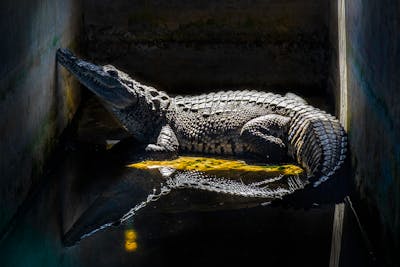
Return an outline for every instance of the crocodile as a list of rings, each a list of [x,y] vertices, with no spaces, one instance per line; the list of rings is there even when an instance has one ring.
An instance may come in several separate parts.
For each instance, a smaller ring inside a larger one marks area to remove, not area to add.
[[[284,95],[253,90],[222,91],[194,96],[169,96],[166,92],[158,90],[151,86],[145,85],[134,79],[124,72],[111,65],[98,65],[77,57],[67,49],[59,48],[56,54],[57,61],[78,79],[82,84],[99,97],[106,108],[134,138],[145,145],[144,151],[152,155],[178,155],[178,153],[197,153],[250,158],[255,158],[262,161],[278,161],[288,157],[303,167],[309,180],[315,187],[332,177],[343,164],[346,156],[347,144],[347,136],[339,121],[333,116],[309,104],[302,98],[292,93]]]

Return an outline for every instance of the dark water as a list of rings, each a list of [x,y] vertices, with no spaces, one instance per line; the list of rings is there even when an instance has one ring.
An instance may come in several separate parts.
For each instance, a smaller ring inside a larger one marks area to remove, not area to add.
[[[301,262],[315,266],[325,266],[329,257],[330,239],[331,207],[316,207],[311,210],[271,207],[267,204],[270,200],[238,197],[199,190],[189,189],[176,190],[147,205],[134,216],[118,226],[112,226],[97,232],[75,244],[83,234],[88,233],[106,223],[120,218],[130,209],[144,200],[159,181],[154,177],[137,174],[119,164],[111,164],[119,162],[115,155],[99,147],[70,143],[63,147],[64,151],[53,162],[53,167],[47,175],[44,183],[31,195],[23,213],[16,220],[12,230],[1,243],[1,252],[2,266],[187,266],[251,264],[260,261],[271,266],[288,266]]]
[[[321,203],[311,191],[300,190],[298,196],[291,194],[292,198],[275,201],[273,197],[244,197],[185,187],[173,189],[155,201],[148,201],[150,195],[158,195],[167,181],[158,171],[150,172],[126,168],[126,162],[137,156],[141,148],[130,141],[122,142],[108,151],[104,145],[82,142],[85,130],[81,123],[72,136],[63,140],[48,166],[42,183],[36,186],[14,219],[9,231],[0,244],[0,266],[206,266],[250,266],[254,265],[277,266],[329,266],[334,202],[329,200]],[[287,180],[275,184],[275,189],[280,186],[287,189]],[[133,216],[127,216],[127,211],[138,206]]]

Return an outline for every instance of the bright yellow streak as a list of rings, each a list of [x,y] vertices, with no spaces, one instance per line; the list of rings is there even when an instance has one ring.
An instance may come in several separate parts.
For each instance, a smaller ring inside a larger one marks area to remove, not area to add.
[[[124,246],[126,251],[128,252],[132,252],[136,250],[138,246],[137,242],[136,241],[137,236],[136,232],[132,229],[127,229],[124,234],[125,238],[125,244]]]
[[[176,159],[165,161],[144,161],[128,165],[126,166],[128,167],[140,169],[150,169],[164,167],[170,167],[179,170],[194,170],[207,172],[208,171],[226,171],[249,172],[263,173],[267,175],[298,175],[303,173],[303,169],[295,165],[289,165],[291,164],[283,165],[251,165],[247,164],[243,161],[201,157],[180,157]]]

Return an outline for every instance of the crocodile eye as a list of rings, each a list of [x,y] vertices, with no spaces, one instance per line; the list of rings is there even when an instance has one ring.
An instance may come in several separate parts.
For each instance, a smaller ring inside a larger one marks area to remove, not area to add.
[[[118,75],[118,72],[114,70],[107,70],[107,73],[112,76],[115,77],[119,76]]]

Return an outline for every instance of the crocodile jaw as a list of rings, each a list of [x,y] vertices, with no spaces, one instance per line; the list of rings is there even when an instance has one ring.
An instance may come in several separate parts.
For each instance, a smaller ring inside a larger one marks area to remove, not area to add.
[[[99,98],[117,108],[124,108],[137,102],[137,97],[135,91],[130,86],[128,80],[129,76],[110,65],[102,66],[95,65],[89,62],[80,59],[74,56],[68,49],[57,49],[57,61],[77,77],[80,82],[99,97]]]

